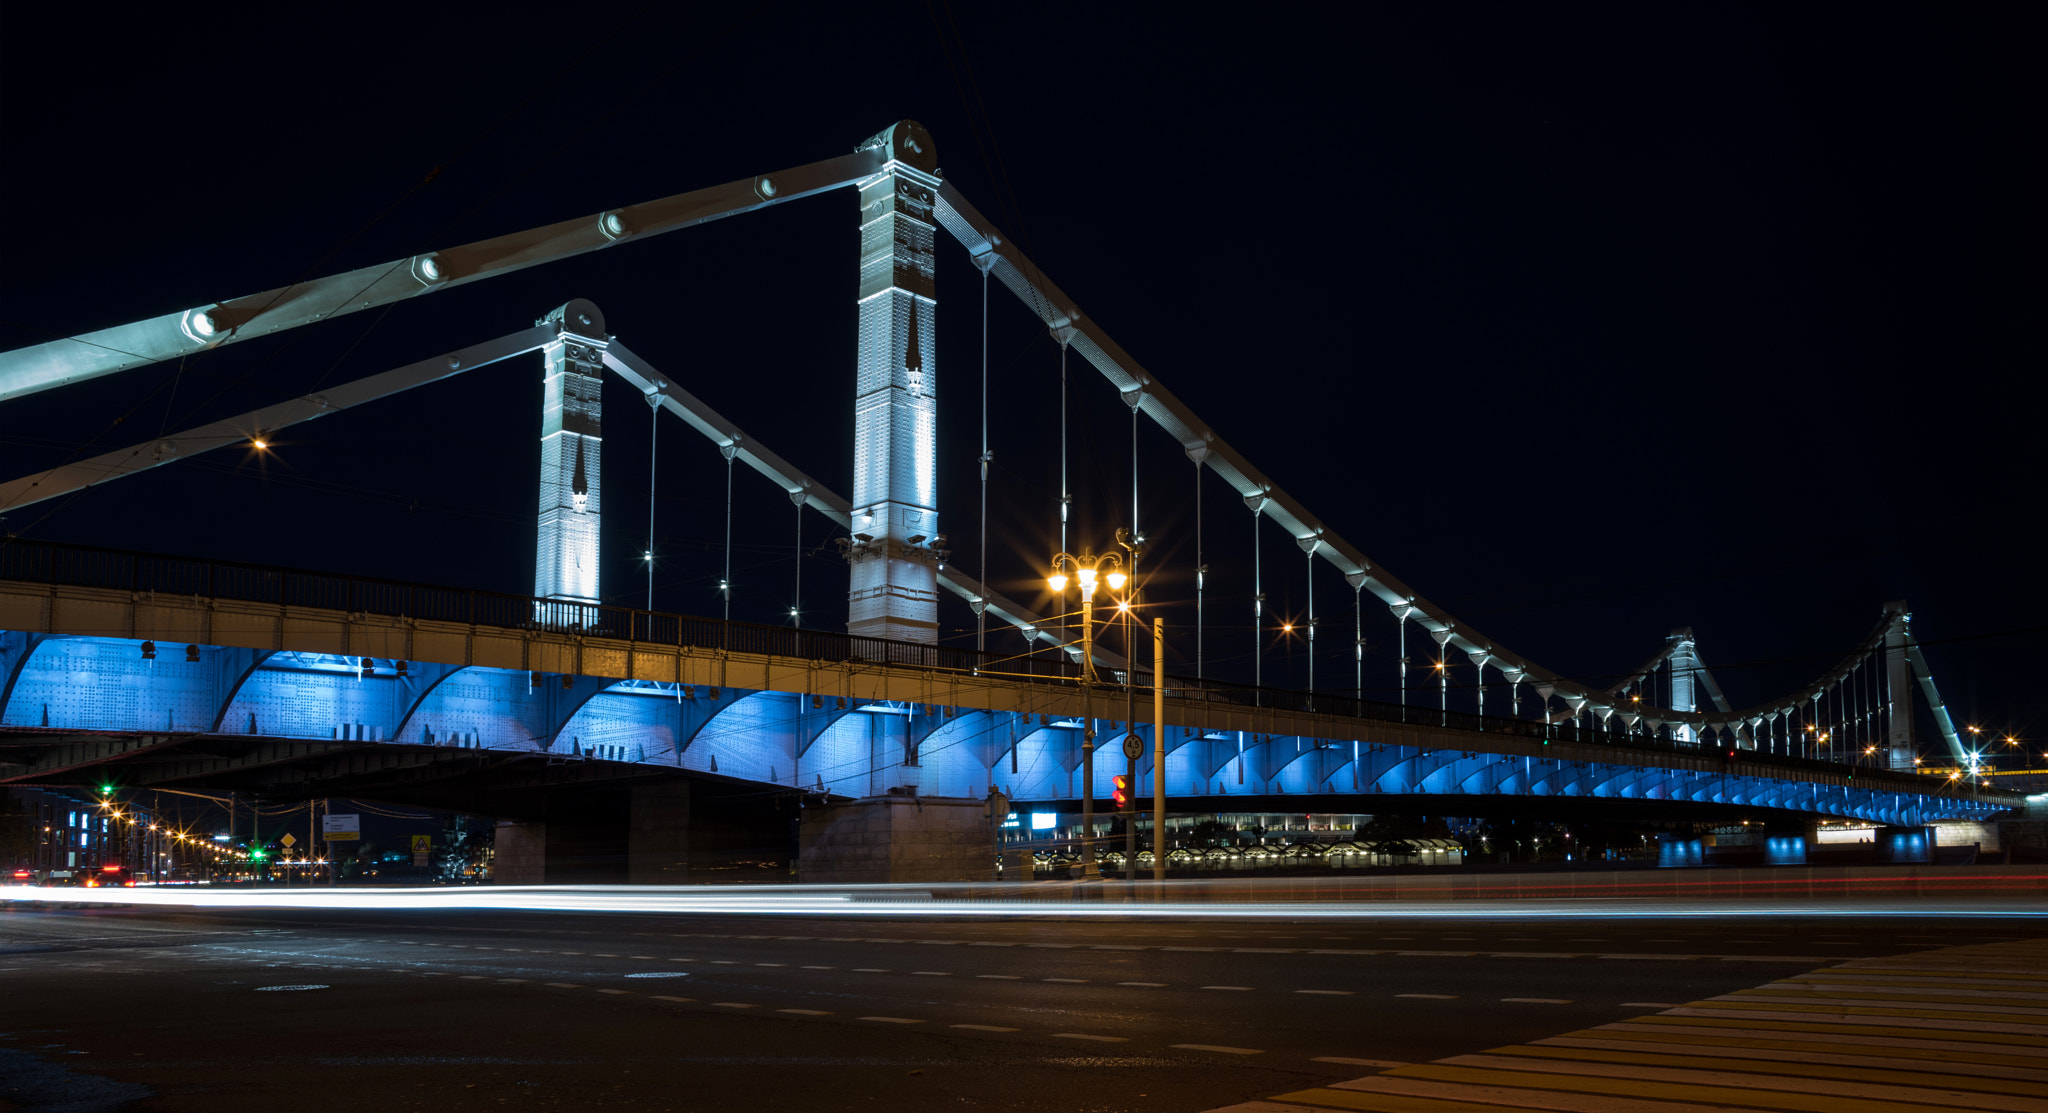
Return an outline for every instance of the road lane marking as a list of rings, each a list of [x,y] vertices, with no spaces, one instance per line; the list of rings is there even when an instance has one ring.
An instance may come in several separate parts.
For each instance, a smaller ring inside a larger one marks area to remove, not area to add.
[[[783,963],[756,962],[753,965],[761,967],[785,967],[789,964]]]
[[[951,972],[919,971],[912,971],[912,976],[952,976]]]
[[[1076,984],[1082,984],[1087,983],[1088,979],[1050,977],[1041,980],[1048,982],[1053,983]]]
[[[864,1021],[898,1024],[911,1024],[924,1023],[918,1019],[880,1016],[867,1016],[858,1018]]]
[[[685,997],[662,995],[654,995],[651,999],[671,1002],[676,1003],[694,1003],[695,999]]]
[[[613,988],[601,988],[596,991],[601,994],[614,995],[633,995],[633,991]]]
[[[1217,1045],[1193,1044],[1175,1044],[1170,1046],[1177,1049],[1193,1050],[1213,1053],[1245,1056],[1263,1054],[1263,1050]]]
[[[1206,990],[1233,991],[1252,991],[1255,987],[1228,985],[1206,985],[1199,988]]]
[[[805,965],[800,969],[819,970],[831,970],[837,968],[829,965]]]
[[[1169,983],[1164,983],[1137,981],[1127,981],[1115,983],[1120,986],[1143,987],[1152,988],[1165,987]]]
[[[714,1007],[719,1007],[739,1009],[751,1009],[759,1006],[749,1003],[723,1002],[714,1002],[710,1004]]]
[[[889,972],[887,968],[853,968],[853,972]]]
[[[831,1015],[830,1011],[794,1008],[784,1008],[775,1010],[782,1013],[809,1016],[822,1016]]]
[[[996,1032],[1014,1032],[1022,1030],[1018,1028],[976,1024],[951,1024],[951,1028],[979,1031]]]
[[[996,974],[985,974],[975,976],[980,979],[991,980],[1021,980],[1021,976]]]
[[[1111,1036],[1077,1033],[1054,1033],[1051,1038],[1065,1038],[1099,1042],[1129,1042],[1128,1038]]]

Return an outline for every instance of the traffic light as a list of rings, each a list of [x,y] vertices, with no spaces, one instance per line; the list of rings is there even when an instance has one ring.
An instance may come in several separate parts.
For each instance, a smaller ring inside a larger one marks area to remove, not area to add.
[[[1130,800],[1130,777],[1126,775],[1115,775],[1113,779],[1113,801],[1116,807],[1120,810],[1126,807]]]

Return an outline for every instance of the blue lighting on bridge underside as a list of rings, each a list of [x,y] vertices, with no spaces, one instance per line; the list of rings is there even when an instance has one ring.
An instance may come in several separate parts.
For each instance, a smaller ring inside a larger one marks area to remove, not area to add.
[[[1586,919],[1897,916],[1920,918],[2038,918],[2041,902],[1958,893],[1935,900],[1915,899],[1913,881],[1901,879],[1901,899],[1888,899],[1881,890],[1834,902],[1808,900],[1802,890],[1795,905],[1747,894],[1726,895],[1713,883],[1664,885],[1662,898],[1472,900],[1468,899],[1244,901],[1242,889],[1213,896],[1203,882],[1165,882],[1156,895],[1149,884],[1129,904],[1096,894],[1086,901],[1039,897],[1032,886],[1016,886],[1016,894],[969,883],[914,886],[777,887],[506,886],[303,890],[280,892],[179,887],[64,891],[64,903],[221,910],[420,911],[478,910],[664,914],[823,915],[897,919],[929,916],[1196,919],[1502,919]],[[48,889],[0,885],[0,902],[48,900]]]
[[[933,704],[814,700],[810,694],[668,684],[413,662],[402,677],[394,660],[206,647],[197,662],[169,653],[145,660],[139,640],[52,636],[28,652],[0,714],[0,727],[109,731],[218,733],[288,739],[341,739],[601,757],[846,796],[870,796],[907,783],[927,796],[982,797],[993,786],[1021,805],[1079,799],[1081,724],[1039,711],[989,711]],[[1362,812],[1377,795],[1518,796],[1696,803],[1784,809],[1906,826],[1993,814],[1995,806],[1943,794],[1942,783],[1918,794],[1692,770],[1406,747],[1169,726],[1165,788],[1177,811],[1222,809],[1245,797],[1354,795]],[[1120,746],[1103,745],[1096,750],[1095,783],[1126,772]],[[1151,726],[1140,722],[1139,796],[1151,793]],[[1130,725],[1101,718],[1098,737],[1118,738]],[[1047,687],[1047,701],[1066,694]]]

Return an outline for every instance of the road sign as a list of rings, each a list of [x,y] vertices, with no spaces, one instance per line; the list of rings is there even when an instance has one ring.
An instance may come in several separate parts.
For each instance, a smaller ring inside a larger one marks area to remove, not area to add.
[[[322,818],[323,836],[326,841],[353,841],[360,840],[360,816],[356,814],[328,814]]]
[[[413,835],[411,839],[414,866],[428,866],[431,853],[431,835]]]
[[[293,835],[286,833],[279,840],[280,844],[289,850],[297,841]]]
[[[1145,740],[1137,733],[1133,732],[1127,735],[1123,741],[1123,752],[1128,760],[1137,761],[1143,757],[1145,750]]]

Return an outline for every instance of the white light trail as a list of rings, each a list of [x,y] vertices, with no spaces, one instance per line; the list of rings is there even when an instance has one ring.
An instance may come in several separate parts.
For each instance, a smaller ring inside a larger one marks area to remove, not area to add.
[[[2048,915],[2048,900],[2035,896],[1949,894],[1935,898],[1868,899],[1791,903],[1756,900],[1615,898],[1597,899],[1237,901],[1242,891],[1208,893],[1193,884],[1176,892],[1172,882],[1157,901],[1146,888],[1122,903],[1118,894],[1097,888],[1086,901],[1058,898],[964,883],[959,885],[807,887],[509,886],[268,890],[178,887],[55,891],[31,886],[0,886],[0,902],[235,910],[410,911],[486,910],[540,912],[855,916],[873,918],[968,916],[998,918],[1058,916],[1075,919],[1497,919],[1510,913],[1518,918],[1575,919],[1910,916],[1918,918],[2015,918]]]

